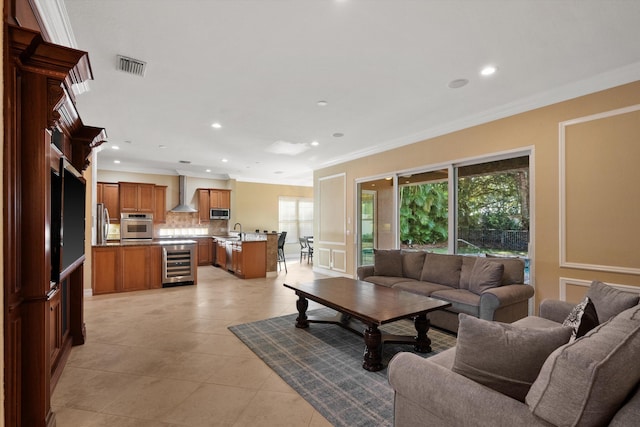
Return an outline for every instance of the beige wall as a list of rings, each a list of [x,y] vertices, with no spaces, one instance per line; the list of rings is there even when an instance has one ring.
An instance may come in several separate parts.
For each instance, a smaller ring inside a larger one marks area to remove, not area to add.
[[[596,279],[615,284],[640,287],[639,275],[590,269],[561,267],[559,259],[560,192],[559,123],[640,103],[640,81],[630,84],[567,101],[452,133],[331,167],[315,171],[314,184],[318,183],[320,178],[346,172],[347,180],[346,196],[348,233],[356,231],[354,226],[356,210],[355,179],[419,168],[512,151],[531,149],[532,193],[532,217],[533,246],[531,250],[533,282],[536,288],[536,307],[543,298],[559,298],[565,291],[567,300],[576,300],[583,294],[589,281]],[[620,177],[619,182],[628,182],[621,195],[615,206],[599,206],[596,198],[592,208],[581,213],[586,216],[593,216],[591,223],[597,222],[600,209],[619,209],[628,212],[640,212],[640,197],[636,184],[630,185],[636,176],[623,168],[611,172]],[[354,274],[355,246],[353,239],[347,239],[347,274]],[[591,249],[595,252],[600,251],[600,247],[615,245],[614,241],[601,246],[596,243]],[[322,249],[322,243],[317,242],[316,250]],[[631,126],[640,126],[636,121]],[[610,237],[616,233],[605,234]]]

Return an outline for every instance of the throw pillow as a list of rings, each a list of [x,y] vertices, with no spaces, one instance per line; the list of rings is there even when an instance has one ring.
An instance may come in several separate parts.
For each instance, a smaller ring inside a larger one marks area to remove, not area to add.
[[[459,317],[459,325],[454,364],[452,370],[490,388],[523,402],[531,386],[548,356],[557,348],[567,343],[571,334],[571,327],[558,327],[542,329],[525,328],[510,324],[484,320],[461,313]]]
[[[586,427],[607,425],[640,379],[640,364],[636,362],[640,350],[640,306],[629,309],[591,331],[585,339],[580,339],[559,348],[550,355],[526,397],[526,402],[534,415],[554,425],[577,425]]]
[[[570,326],[573,330],[571,338],[569,342],[573,342],[574,340],[583,336],[588,332],[599,324],[597,315],[594,304],[592,302],[587,296],[585,299],[574,307],[567,317],[563,322],[563,326]]]
[[[417,280],[420,280],[422,270],[424,263],[426,252],[424,251],[412,251],[402,250],[402,264],[403,274],[405,277]]]
[[[599,322],[603,323],[621,312],[638,304],[640,299],[640,295],[636,293],[622,291],[599,281],[593,281],[586,295],[593,301],[598,317]]]
[[[458,288],[460,280],[460,273],[462,265],[462,256],[458,255],[449,254],[427,253],[422,271],[420,280],[452,287]]]
[[[473,267],[469,281],[469,285],[468,289],[472,292],[479,295],[485,290],[496,287],[501,286],[504,269],[504,265],[496,262],[492,262],[485,258],[478,258]]]
[[[402,277],[402,259],[400,250],[386,250],[374,249],[374,276],[383,276]]]

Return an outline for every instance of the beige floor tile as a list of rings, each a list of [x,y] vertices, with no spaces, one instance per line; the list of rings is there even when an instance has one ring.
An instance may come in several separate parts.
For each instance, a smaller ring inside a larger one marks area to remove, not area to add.
[[[140,377],[126,386],[110,404],[106,406],[102,412],[122,416],[151,420],[159,420],[183,402],[199,387],[199,383],[195,382],[147,377]]]
[[[308,426],[311,420],[314,411],[313,407],[297,394],[273,392],[269,391],[258,391],[248,407],[242,413],[234,427],[272,426],[276,427],[285,427]]]
[[[228,326],[296,312],[296,295],[281,284],[305,282],[315,278],[311,266],[291,264],[288,274],[280,273],[276,278],[240,280],[218,268],[198,267],[199,285],[84,298],[87,339],[85,345],[73,347],[69,360],[52,397],[58,427],[73,427],[134,426],[139,427],[260,425],[265,426],[295,425],[321,427],[328,425],[325,419],[269,368],[229,330]],[[320,307],[311,302],[310,309]]]
[[[233,424],[254,398],[256,391],[242,388],[211,384],[205,384],[200,387],[184,401],[160,419],[166,422],[171,422],[183,425],[194,426],[229,426]]]

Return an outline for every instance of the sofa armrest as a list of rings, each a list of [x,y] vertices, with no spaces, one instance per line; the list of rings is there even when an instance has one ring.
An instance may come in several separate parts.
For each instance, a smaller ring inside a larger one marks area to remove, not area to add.
[[[488,289],[481,294],[480,305],[480,319],[494,320],[494,313],[497,309],[526,301],[534,295],[534,290],[532,286],[524,284],[510,284]]]
[[[429,413],[443,421],[450,426],[482,426],[507,426],[540,425],[532,415],[527,405],[473,381],[446,368],[414,354],[403,352],[394,356],[388,366],[388,374],[389,382],[396,394],[395,402],[395,427],[405,424],[402,420],[421,419],[428,425]],[[419,414],[405,414],[397,412],[410,410],[407,408],[411,408]],[[409,400],[411,404],[398,404],[404,400]]]
[[[372,265],[368,265],[366,266],[361,266],[357,268],[357,279],[359,280],[363,280],[367,277],[375,275],[374,274],[374,266]]]
[[[571,303],[564,301],[550,299],[546,299],[541,302],[540,307],[539,313],[540,317],[560,323],[563,323],[566,318],[574,307],[576,305]]]

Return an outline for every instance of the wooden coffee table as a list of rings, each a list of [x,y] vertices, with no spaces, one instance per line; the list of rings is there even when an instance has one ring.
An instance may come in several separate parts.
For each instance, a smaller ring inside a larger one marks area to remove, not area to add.
[[[297,304],[298,315],[295,326],[299,328],[308,328],[310,323],[329,323],[338,325],[364,337],[365,348],[363,368],[369,371],[377,371],[382,369],[382,347],[385,342],[405,344],[412,344],[415,350],[422,353],[431,352],[431,341],[427,335],[430,323],[426,313],[448,307],[452,304],[424,296],[348,278],[339,277],[314,280],[313,282],[296,285],[283,285],[293,290],[299,298]],[[377,327],[397,320],[415,317],[416,336],[406,336],[383,334]],[[306,315],[309,299],[339,312],[337,316],[330,318],[320,318]],[[363,332],[354,324],[353,318],[367,326]]]

